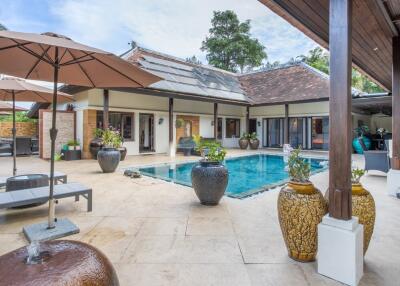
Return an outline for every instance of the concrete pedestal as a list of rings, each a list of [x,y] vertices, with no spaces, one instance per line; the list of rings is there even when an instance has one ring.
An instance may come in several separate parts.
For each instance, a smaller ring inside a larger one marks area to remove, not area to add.
[[[390,169],[387,175],[387,191],[389,195],[394,196],[398,196],[396,195],[400,193],[400,170],[398,170]]]
[[[339,220],[326,215],[318,226],[318,273],[348,285],[357,286],[363,274],[363,226],[358,223],[358,217],[353,217],[350,221]]]
[[[172,158],[176,157],[176,145],[174,144],[169,144],[169,156]]]

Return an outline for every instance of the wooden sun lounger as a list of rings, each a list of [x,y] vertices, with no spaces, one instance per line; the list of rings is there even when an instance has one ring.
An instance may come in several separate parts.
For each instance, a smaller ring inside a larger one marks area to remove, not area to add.
[[[67,183],[67,176],[65,173],[59,172],[55,171],[57,172],[54,172],[54,182],[55,184],[62,183],[64,184]],[[0,188],[4,188],[6,186],[6,182],[9,177],[0,177]],[[50,174],[48,173],[42,173],[49,177],[50,177]]]
[[[49,186],[43,187],[20,190],[16,191],[4,192],[0,192],[0,208],[7,208],[23,206],[39,203],[44,203],[48,201],[49,191]],[[69,183],[65,184],[59,184],[54,186],[54,199],[60,199],[70,197],[75,197],[75,201],[79,201],[79,196],[83,196],[87,201],[87,210],[88,212],[92,211],[92,189],[85,186],[79,183]]]

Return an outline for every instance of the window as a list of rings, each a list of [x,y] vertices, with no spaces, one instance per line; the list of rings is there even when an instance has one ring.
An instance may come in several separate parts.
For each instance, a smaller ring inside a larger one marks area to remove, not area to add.
[[[113,112],[109,112],[109,128],[115,129],[121,132],[121,134],[125,141],[133,141],[134,139],[134,113]],[[97,111],[97,122],[96,124],[97,128],[103,128],[103,111]]]
[[[240,119],[227,118],[226,121],[226,138],[239,138],[240,136]]]
[[[280,118],[270,118],[268,119],[263,119],[264,129],[263,133],[264,135],[264,147],[282,147],[283,141],[283,133],[284,119]]]
[[[305,127],[306,120],[303,118],[289,118],[289,141],[291,146],[297,149],[300,145],[302,148],[305,148]]]

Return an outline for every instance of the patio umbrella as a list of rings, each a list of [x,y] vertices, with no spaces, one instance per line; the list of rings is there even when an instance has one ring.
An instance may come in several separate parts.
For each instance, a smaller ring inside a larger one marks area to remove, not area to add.
[[[0,73],[26,78],[54,82],[53,97],[53,104],[52,127],[50,131],[51,145],[50,183],[49,202],[49,214],[48,229],[55,228],[55,219],[53,191],[55,140],[57,135],[56,124],[57,90],[57,82],[94,88],[131,87],[144,87],[162,79],[139,68],[113,54],[75,42],[64,36],[53,33],[36,34],[6,31],[0,31]]]
[[[15,78],[4,78],[0,80],[0,100],[5,101],[12,101],[13,103],[11,109],[13,116],[13,125],[12,129],[13,143],[13,176],[15,176],[17,171],[16,166],[16,126],[15,111],[21,111],[21,108],[17,109],[15,105],[15,101],[23,101],[46,102],[52,102],[52,90],[44,87],[29,83],[23,80]],[[58,92],[58,99],[60,102],[73,101],[73,98],[64,93]],[[2,109],[0,104],[0,110]]]
[[[9,103],[5,102],[0,102],[0,114],[3,115],[10,115],[12,113],[13,109],[13,105]],[[16,106],[14,107],[16,111],[28,111],[26,110],[28,109]]]

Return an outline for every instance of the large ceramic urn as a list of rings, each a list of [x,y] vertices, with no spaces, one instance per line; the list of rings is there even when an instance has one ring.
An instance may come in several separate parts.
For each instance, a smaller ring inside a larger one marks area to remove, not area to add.
[[[192,180],[192,185],[198,198],[203,205],[217,205],[221,199],[225,192],[228,182],[228,170],[222,163],[213,161],[202,160],[194,166],[193,166],[191,174]]]
[[[352,183],[352,216],[358,217],[359,223],[363,225],[364,231],[364,241],[363,246],[364,256],[368,248],[373,233],[376,215],[375,201],[370,192],[365,189],[360,183]],[[329,205],[329,195],[328,190],[325,195],[325,198]]]
[[[242,139],[239,139],[239,145],[240,149],[244,150],[248,148],[249,143],[248,139],[244,138],[240,138]]]
[[[117,148],[121,155],[120,157],[120,161],[124,161],[125,157],[126,159],[127,151],[126,147],[122,146],[122,147]]]
[[[98,286],[118,286],[119,282],[115,271],[109,260],[97,249],[87,244],[78,241],[58,240],[40,243],[40,257],[33,263],[27,263],[28,252],[26,247],[20,248],[6,254],[0,256],[0,285],[41,285],[62,286],[66,285],[83,286],[95,285]]]
[[[120,161],[121,155],[120,151],[114,148],[104,147],[98,152],[97,157],[97,159],[99,164],[101,168],[104,173],[111,173],[115,171]]]
[[[317,253],[317,225],[321,222],[323,217],[327,212],[327,205],[321,192],[311,183],[300,183],[290,181],[288,185],[282,188],[278,197],[278,214],[280,226],[287,249],[289,257],[297,261],[304,262],[314,261]]]
[[[254,150],[258,149],[259,147],[260,142],[259,139],[255,138],[256,139],[251,139],[249,140],[249,144],[251,149]]]

